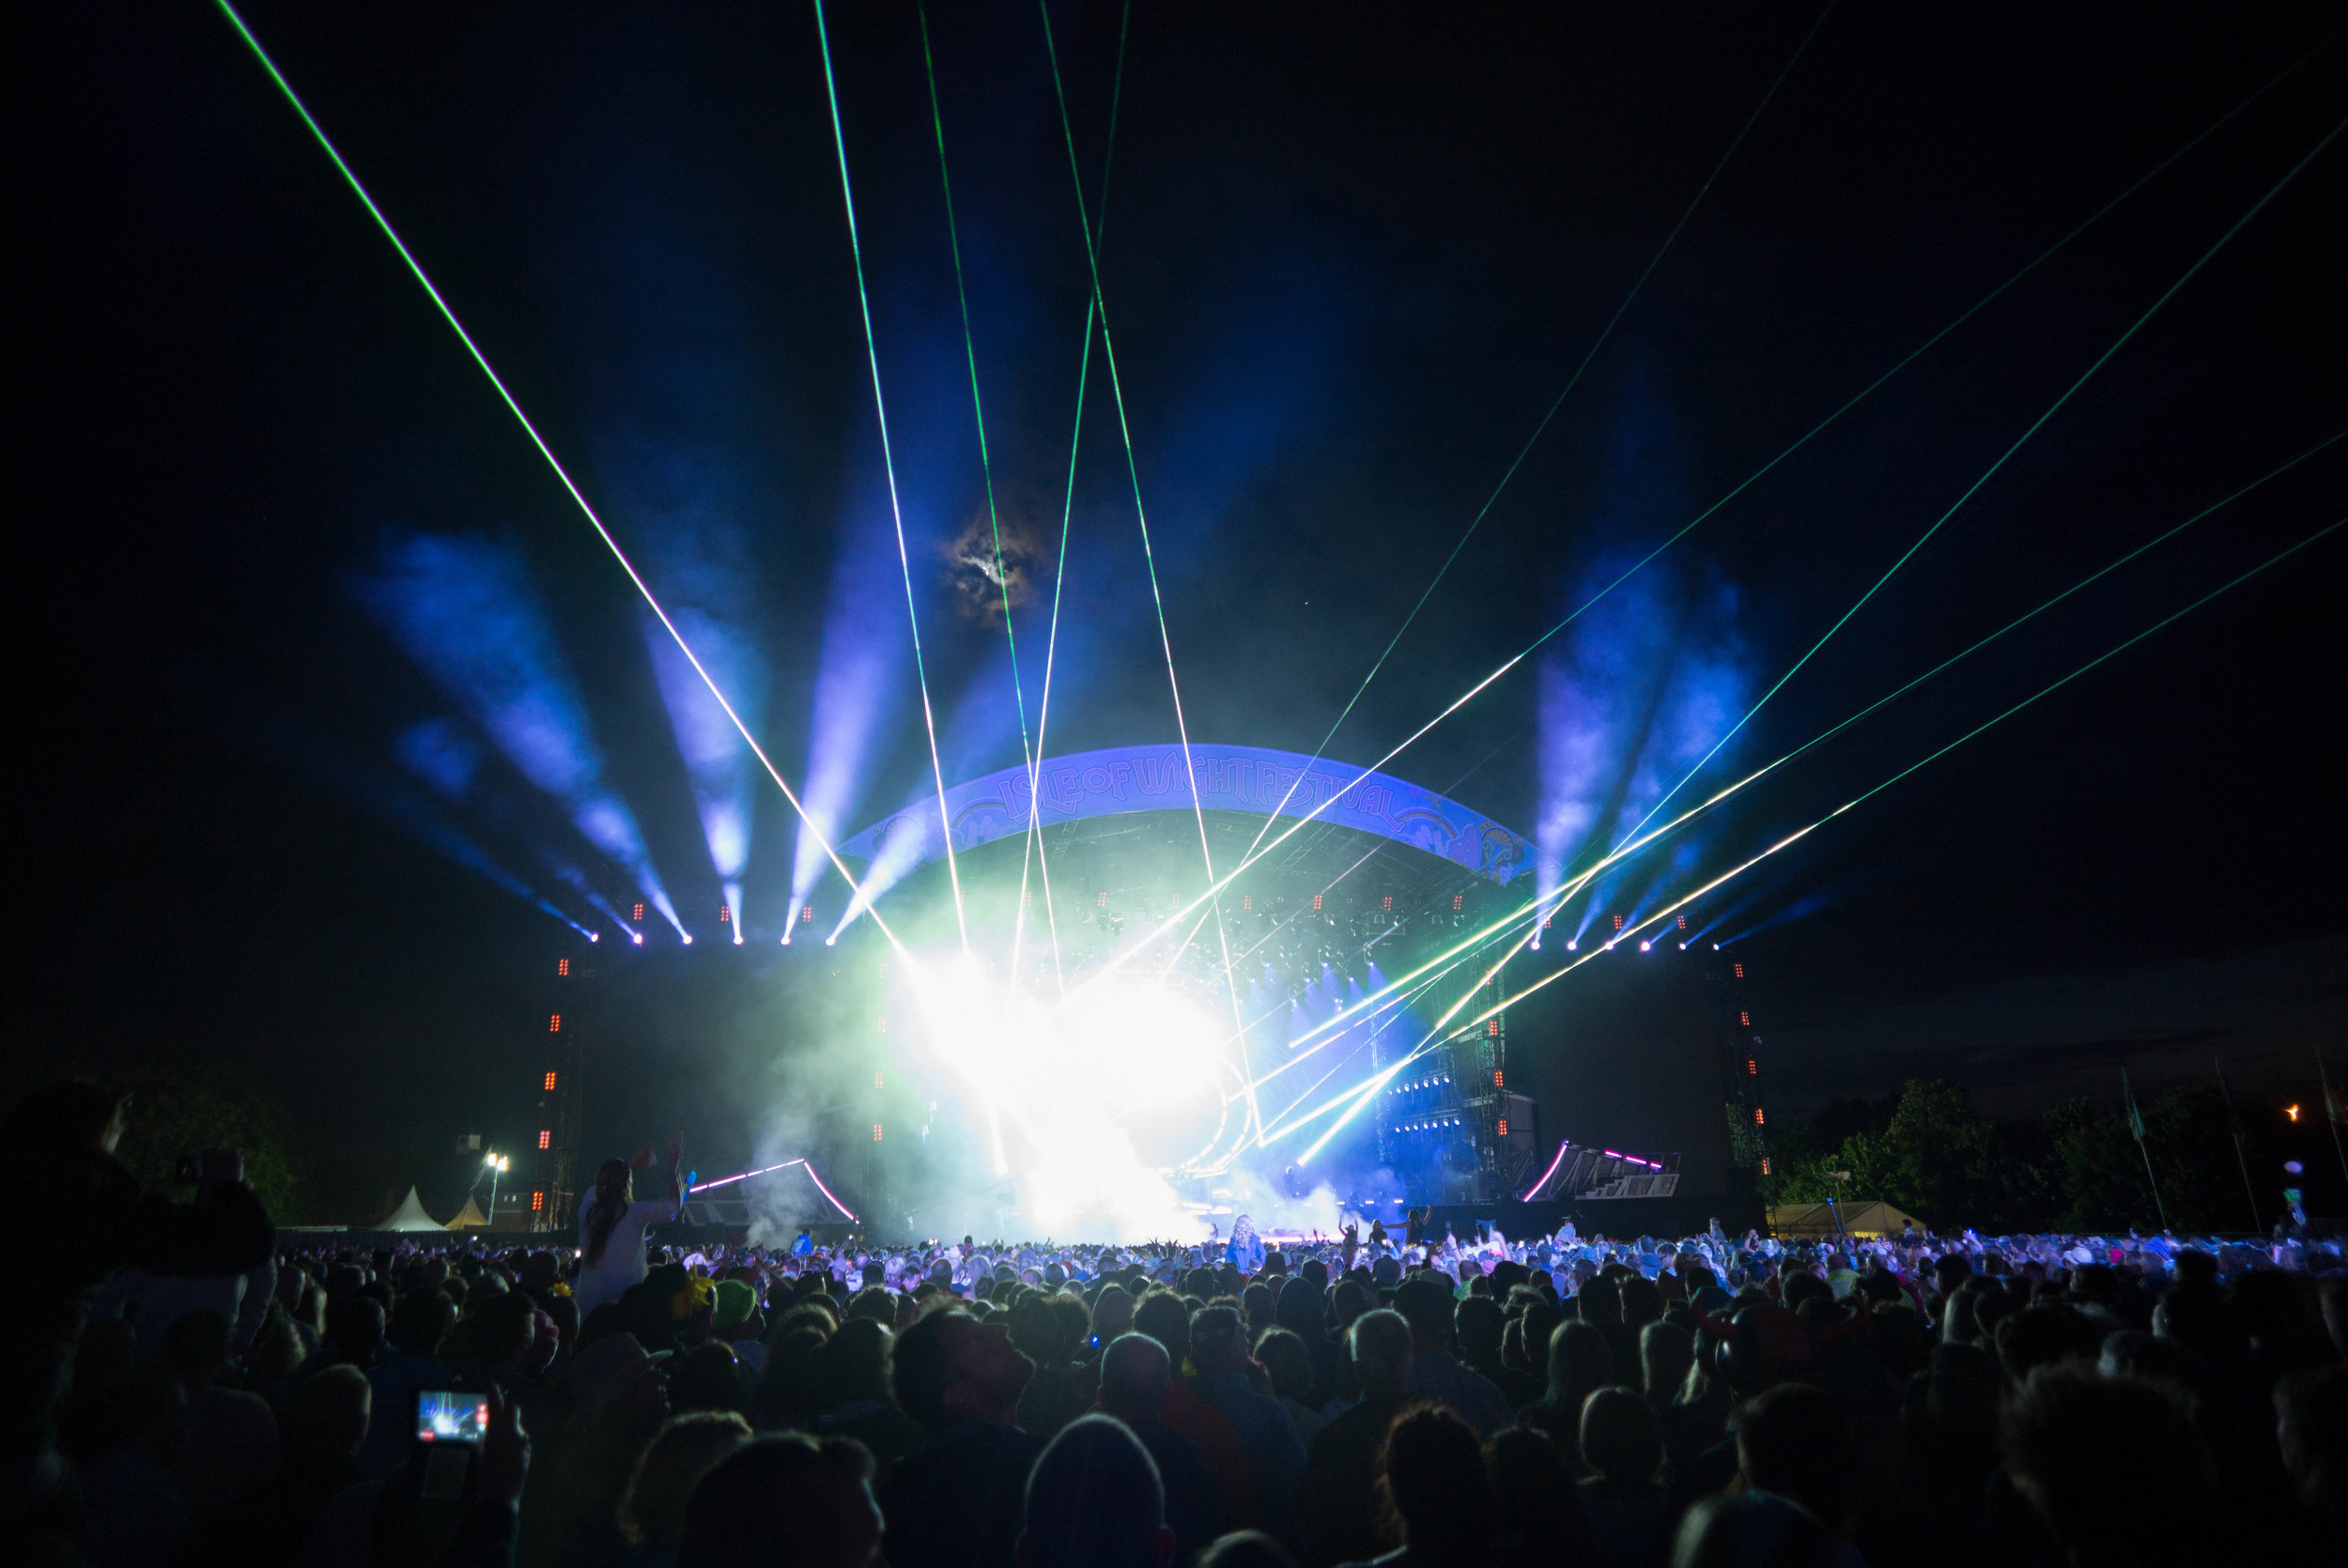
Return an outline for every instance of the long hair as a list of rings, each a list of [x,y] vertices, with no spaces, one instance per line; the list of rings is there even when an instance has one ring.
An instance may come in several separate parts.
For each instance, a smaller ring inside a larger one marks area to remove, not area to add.
[[[628,1166],[614,1157],[602,1161],[595,1177],[594,1201],[587,1213],[585,1265],[600,1263],[612,1232],[627,1208],[632,1182]]]

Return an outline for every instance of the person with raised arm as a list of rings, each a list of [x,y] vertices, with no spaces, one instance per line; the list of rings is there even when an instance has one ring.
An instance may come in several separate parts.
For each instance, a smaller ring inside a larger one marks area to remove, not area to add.
[[[581,1320],[598,1305],[618,1299],[625,1291],[647,1278],[645,1234],[650,1225],[675,1216],[685,1196],[679,1173],[683,1145],[681,1131],[667,1139],[666,1196],[638,1201],[634,1190],[634,1172],[651,1167],[654,1155],[649,1145],[626,1163],[616,1158],[604,1160],[596,1174],[594,1194],[579,1214],[580,1264],[574,1292]]]

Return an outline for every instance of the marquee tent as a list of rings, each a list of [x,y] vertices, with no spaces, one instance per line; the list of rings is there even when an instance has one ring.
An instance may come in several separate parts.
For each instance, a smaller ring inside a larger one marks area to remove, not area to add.
[[[444,1228],[452,1230],[487,1227],[487,1222],[471,1194],[468,1194],[464,1206]]]
[[[1908,1228],[1922,1234],[1925,1224],[1882,1200],[1850,1199],[1831,1207],[1825,1203],[1773,1206],[1768,1212],[1769,1233],[1782,1240],[1831,1238],[1840,1235],[1867,1238],[1899,1237]]]
[[[416,1187],[412,1186],[396,1210],[374,1228],[382,1231],[439,1231],[445,1228],[439,1222],[433,1221],[424,1209]]]

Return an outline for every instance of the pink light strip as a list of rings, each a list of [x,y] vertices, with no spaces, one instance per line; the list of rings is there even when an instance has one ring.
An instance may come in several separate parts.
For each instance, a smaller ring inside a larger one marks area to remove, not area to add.
[[[1537,1192],[1553,1176],[1563,1159],[1565,1153],[1569,1146],[1569,1141],[1561,1141],[1560,1146],[1551,1165],[1544,1174],[1525,1193],[1521,1201],[1530,1201]]]

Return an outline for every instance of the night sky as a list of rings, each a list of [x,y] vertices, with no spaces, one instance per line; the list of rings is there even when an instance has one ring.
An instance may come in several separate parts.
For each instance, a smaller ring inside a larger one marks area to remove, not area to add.
[[[610,556],[226,22],[195,2],[29,17],[17,208],[19,823],[13,1088],[60,1069],[232,1061],[294,1109],[317,1161],[322,1208],[363,1209],[387,1187],[447,1179],[456,1134],[523,1128],[547,973],[574,934],[532,899],[610,931],[553,867],[635,897],[567,803],[502,751],[421,655],[399,565],[449,540],[506,572],[664,890],[713,939],[723,893],[644,613]],[[1388,767],[1533,835],[1559,797],[1559,713],[1598,688],[1709,738],[1766,690],[2227,230],[2348,115],[2348,12],[2331,5],[1842,8],[1830,13],[1329,747],[1372,762],[1619,572],[2225,114],[2240,113]],[[1193,737],[1311,752],[1817,20],[1816,8],[1057,7],[1053,18],[1166,613]],[[759,731],[795,784],[857,730],[852,833],[929,776],[813,17],[805,8],[403,8],[256,4],[255,30],[665,600],[706,614],[738,654]],[[2325,537],[1838,820],[1704,906],[1742,940],[1767,1000],[1776,1104],[1948,1077],[2000,1112],[2207,1076],[2263,1100],[2348,1059],[2348,899],[2341,893],[2341,699],[2348,697],[2348,530]],[[2348,134],[2308,163],[1782,689],[1702,776],[1723,780],[1776,757],[2139,544],[2348,428]],[[916,596],[950,783],[1019,757],[999,615],[990,618],[952,543],[986,515],[920,33],[912,6],[838,7],[828,20]],[[1042,25],[1021,7],[941,5],[928,17],[997,504],[1032,559],[1013,609],[1032,702],[1071,443],[1088,269]],[[2301,463],[1773,776],[1694,838],[1680,883],[1727,868],[2348,512],[2348,440]],[[1072,502],[1052,751],[1171,739],[1175,730],[1119,428],[1096,339]],[[746,1157],[765,1028],[717,942],[648,956],[660,1026],[626,1044],[590,1115],[598,1138],[634,1144],[687,1121],[711,1170]],[[747,822],[746,906],[777,914],[791,895],[795,820],[763,778]],[[437,736],[464,770],[462,799],[428,788]]]

